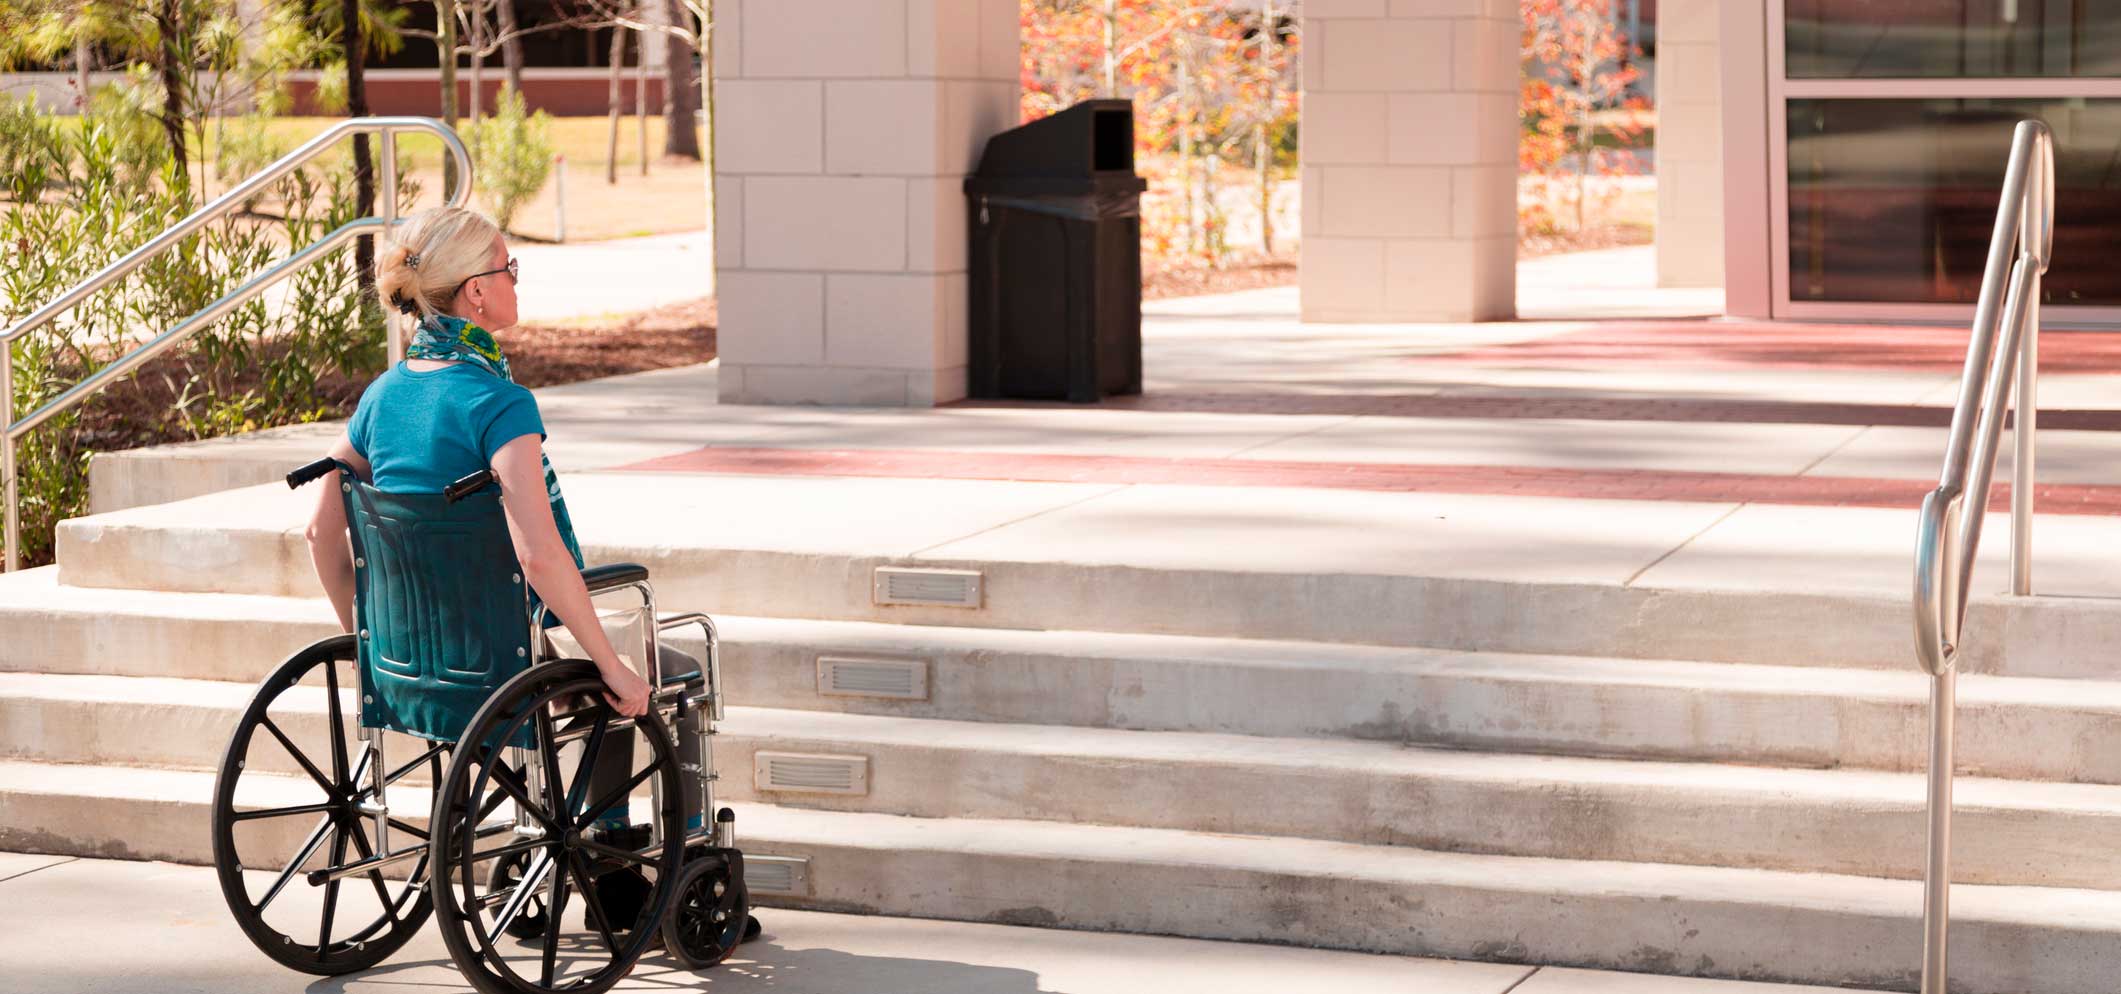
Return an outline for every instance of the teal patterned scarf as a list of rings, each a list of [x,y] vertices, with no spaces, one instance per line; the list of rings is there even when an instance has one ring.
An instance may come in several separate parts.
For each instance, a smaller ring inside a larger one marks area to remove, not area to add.
[[[438,314],[422,320],[406,350],[406,357],[435,360],[454,360],[474,364],[507,381],[514,382],[508,362],[491,333],[475,324],[452,315]],[[544,478],[553,517],[563,542],[579,568],[584,567],[584,560],[577,541],[555,471],[547,455],[543,463]]]

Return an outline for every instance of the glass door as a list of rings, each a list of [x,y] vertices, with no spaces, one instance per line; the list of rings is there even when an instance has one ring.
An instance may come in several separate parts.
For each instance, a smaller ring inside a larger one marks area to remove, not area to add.
[[[1971,316],[1998,204],[2012,128],[2022,118],[2044,119],[2056,136],[2057,226],[2053,261],[2043,289],[2051,323],[2121,324],[2121,269],[2107,262],[2121,230],[2121,3],[2113,0],[1769,0],[1770,181],[1776,314],[1789,317],[1963,321]]]

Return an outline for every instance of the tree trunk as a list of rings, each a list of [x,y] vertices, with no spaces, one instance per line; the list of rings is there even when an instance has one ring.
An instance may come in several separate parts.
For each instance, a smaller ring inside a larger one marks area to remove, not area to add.
[[[76,100],[77,112],[83,114],[87,112],[90,93],[90,48],[86,39],[77,39],[74,46],[75,76],[77,95]]]
[[[349,118],[368,117],[369,110],[366,98],[364,70],[365,44],[358,9],[359,0],[341,0],[343,55],[346,68],[346,83]],[[354,175],[358,210],[362,216],[373,216],[375,209],[376,191],[368,135],[358,132],[353,139]],[[373,235],[356,238],[355,249],[357,280],[364,293],[372,289],[375,248]]]
[[[437,15],[437,44],[440,72],[441,114],[446,125],[453,130],[457,128],[459,117],[457,94],[457,47],[455,7],[454,0],[435,0]],[[455,159],[446,153],[443,157],[445,197],[461,180],[456,174]]]
[[[482,0],[473,0],[465,9],[469,11],[468,70],[469,91],[467,98],[466,118],[475,127],[481,116],[483,97],[483,78],[485,35],[485,12]]]
[[[1271,258],[1274,250],[1272,171],[1273,159],[1269,130],[1274,118],[1277,97],[1281,79],[1275,68],[1275,55],[1278,38],[1278,17],[1273,0],[1266,0],[1263,6],[1261,27],[1262,31],[1261,48],[1262,66],[1267,85],[1265,106],[1255,137],[1260,206],[1261,244],[1263,252]]]
[[[637,56],[636,63],[634,97],[638,144],[639,174],[644,177],[649,173],[648,151],[649,147],[646,92],[648,64],[648,35],[644,32],[637,34],[636,45]]]
[[[514,0],[498,0],[497,7],[504,65],[504,85],[518,94],[522,94],[523,57]]]
[[[1099,96],[1105,98],[1116,97],[1116,64],[1117,0],[1104,0],[1102,18],[1102,87]]]
[[[697,104],[700,94],[691,59],[692,52],[676,43],[679,36],[672,34],[667,48],[664,110],[666,119],[666,138],[664,154],[697,160],[702,158],[697,131]],[[666,0],[671,24],[682,28],[692,21],[684,0]],[[695,38],[704,38],[703,34],[694,34]]]
[[[179,66],[182,54],[179,32],[179,0],[163,0],[156,6],[155,21],[159,40],[156,70],[164,90],[163,105],[160,122],[170,143],[174,163],[188,190],[190,183],[183,76]]]
[[[616,185],[616,162],[620,122],[622,115],[622,77],[626,46],[626,29],[613,26],[609,60],[608,105],[609,127],[607,147],[607,184]]]

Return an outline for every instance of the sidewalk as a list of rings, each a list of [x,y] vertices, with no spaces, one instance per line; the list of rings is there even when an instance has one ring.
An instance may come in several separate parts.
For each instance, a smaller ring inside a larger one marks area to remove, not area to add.
[[[1141,994],[1282,994],[1296,990],[1365,994],[1827,994],[1827,989],[1372,955],[1264,945],[763,909],[764,935],[717,969],[695,976],[654,951],[614,991],[661,991],[677,989],[784,994]],[[0,853],[0,961],[7,965],[7,990],[21,994],[245,994],[288,991],[459,992],[467,989],[431,923],[415,941],[374,970],[339,978],[315,978],[287,971],[259,954],[233,924],[209,867]]]

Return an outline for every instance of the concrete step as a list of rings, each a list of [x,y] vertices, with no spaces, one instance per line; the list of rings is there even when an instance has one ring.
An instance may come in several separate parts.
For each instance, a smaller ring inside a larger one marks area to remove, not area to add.
[[[976,481],[721,477],[647,473],[572,474],[564,485],[589,559],[649,564],[662,605],[728,614],[991,628],[1056,629],[1287,639],[1613,657],[1910,670],[1906,561],[1896,552],[1886,581],[1864,574],[1844,582],[1841,560],[1825,557],[1815,572],[1744,548],[1704,564],[1673,553],[1731,509],[1723,505],[1242,488],[1013,484]],[[69,586],[309,596],[318,592],[301,531],[316,495],[268,485],[73,520],[59,528],[60,579]],[[2107,647],[2121,639],[2121,599],[2094,597],[1980,598],[1974,603],[1962,660],[1968,673],[2101,678],[2110,673]],[[977,608],[878,603],[878,567],[977,570],[981,581]],[[1904,528],[1906,515],[1867,512],[1834,528]],[[2106,519],[2064,519],[2058,531]],[[1984,593],[2001,571],[1980,573]],[[1832,518],[1840,509],[1803,508]]]
[[[1343,737],[1514,752],[1919,771],[1926,763],[1927,681],[1918,674],[1872,670],[1572,657],[1227,638],[949,627],[746,617],[720,617],[729,699],[746,705],[946,719],[1303,737]],[[289,654],[338,628],[322,599],[63,587],[47,568],[0,577],[0,672],[132,676],[232,681],[249,687]],[[1968,675],[1960,682],[1959,757],[1963,772],[2000,777],[2121,784],[2121,682]],[[820,693],[819,658],[912,663],[922,675],[926,694],[914,699]],[[92,693],[142,694],[121,684]],[[681,631],[675,644],[697,651]]]
[[[913,816],[1022,819],[1285,836],[1467,852],[1828,872],[1915,879],[1921,871],[1924,794],[1920,776],[1856,771],[1817,771],[1413,749],[1386,743],[943,721],[735,707],[715,741],[727,799]],[[124,764],[211,770],[246,700],[239,685],[107,677],[8,677],[0,680],[0,757],[39,762]],[[2121,888],[2121,856],[2102,844],[2121,824],[2121,787],[1961,778],[1956,874],[1964,882]],[[776,789],[758,774],[760,752],[845,757],[865,770],[860,790],[848,794]],[[322,741],[322,690],[276,715],[298,742]],[[253,768],[292,774],[297,768],[275,748],[252,747]],[[414,742],[390,736],[388,753],[397,764],[418,755]]]
[[[744,804],[739,810],[739,842],[749,853],[807,858],[807,888],[797,895],[755,895],[761,905],[1230,939],[1472,959],[1912,990],[1920,960],[1919,883],[1822,874],[1478,855],[1313,840],[991,819],[930,819]],[[0,849],[207,863],[207,774],[0,762]],[[1955,980],[1976,991],[2106,994],[2121,933],[2121,895],[2102,891],[2028,887],[1960,886],[1954,893]]]

